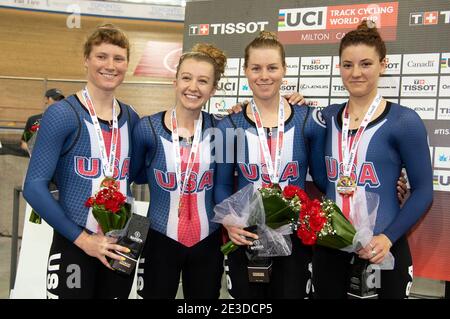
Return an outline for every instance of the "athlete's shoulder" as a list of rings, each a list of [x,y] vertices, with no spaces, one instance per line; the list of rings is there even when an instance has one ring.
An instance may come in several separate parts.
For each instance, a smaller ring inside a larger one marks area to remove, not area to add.
[[[139,117],[139,115],[135,108],[131,105],[130,105],[118,100],[119,103],[123,108],[127,109],[130,114],[130,115],[132,118],[133,119],[138,119]]]
[[[390,113],[398,115],[396,117],[400,120],[413,121],[417,121],[422,122],[422,120],[417,112],[410,108],[396,103],[390,103],[391,112]]]
[[[340,110],[344,107],[345,103],[340,103],[342,104],[333,104],[329,105],[323,109],[322,110],[321,112],[323,117],[327,118],[330,117],[334,115],[337,115]]]
[[[163,117],[167,111],[162,111],[146,116],[145,116],[142,118],[147,118],[147,122],[149,120],[156,121],[154,120],[162,121]]]
[[[43,119],[48,118],[62,120],[69,123],[71,121],[78,123],[78,117],[77,108],[79,108],[78,101],[72,96],[67,98],[59,101],[49,106],[43,115]]]

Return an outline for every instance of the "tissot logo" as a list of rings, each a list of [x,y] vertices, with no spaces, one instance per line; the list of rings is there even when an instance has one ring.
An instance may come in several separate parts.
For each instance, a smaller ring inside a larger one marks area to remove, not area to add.
[[[402,80],[401,94],[404,96],[437,96],[437,83],[438,77],[423,77],[419,78],[415,77],[403,77]]]
[[[437,119],[440,120],[450,120],[450,99],[440,99],[438,103],[438,108]]]
[[[348,92],[342,82],[342,79],[339,77],[334,77],[332,78],[331,91],[331,96],[348,96]]]
[[[298,91],[297,87],[298,79],[296,78],[284,78],[280,87],[280,90],[281,94],[296,92]]]
[[[265,30],[269,23],[268,21],[259,21],[255,22],[249,22],[227,23],[198,24],[193,24],[189,25],[189,36],[208,35],[223,35],[242,34],[247,33],[252,34],[261,31]]]
[[[400,74],[401,66],[401,55],[399,54],[397,55],[387,55],[386,58],[386,69],[384,74],[388,75],[389,74]]]
[[[331,71],[332,62],[331,61],[331,57],[302,57],[301,60],[301,65],[300,74],[303,75],[330,75]]]
[[[426,12],[418,12],[410,13],[409,24],[411,26],[430,25],[445,24],[449,24],[450,22],[450,11],[430,11]]]

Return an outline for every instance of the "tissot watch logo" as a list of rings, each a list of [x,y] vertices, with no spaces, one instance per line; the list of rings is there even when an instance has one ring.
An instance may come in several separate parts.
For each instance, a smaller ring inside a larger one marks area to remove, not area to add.
[[[438,103],[438,107],[437,118],[439,120],[450,120],[450,100],[448,99],[440,99]]]
[[[436,77],[423,77],[419,78],[415,77],[403,77],[402,80],[401,94],[404,96],[437,96],[437,88],[438,88],[437,84],[438,78]]]
[[[450,24],[450,11],[428,11],[426,12],[418,12],[410,13],[409,24],[411,26],[431,25],[444,24]]]
[[[254,22],[223,23],[201,24],[193,24],[189,25],[189,36],[195,36],[218,35],[223,35],[242,34],[247,33],[251,34],[265,30],[269,23],[268,21],[256,21]]]

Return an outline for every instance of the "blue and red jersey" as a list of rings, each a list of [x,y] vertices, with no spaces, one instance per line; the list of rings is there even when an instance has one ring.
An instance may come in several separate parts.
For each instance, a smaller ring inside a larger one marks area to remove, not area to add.
[[[143,117],[136,126],[133,133],[133,149],[132,168],[133,174],[141,183],[145,174],[150,193],[150,203],[148,213],[151,228],[186,246],[191,247],[218,229],[220,225],[212,222],[214,203],[213,195],[215,162],[214,161],[213,133],[214,119],[210,114],[203,112],[202,134],[198,151],[188,183],[181,198],[176,176],[175,159],[172,142],[172,132],[164,123],[165,111],[149,116]],[[181,166],[181,180],[185,183],[184,178],[191,147],[190,143],[184,138],[180,138]]]
[[[387,102],[384,112],[369,124],[361,138],[352,172],[352,178],[357,181],[358,192],[363,191],[363,195],[369,192],[378,194],[380,199],[374,232],[376,234],[384,233],[393,243],[410,229],[427,210],[431,203],[433,194],[432,179],[432,170],[426,129],[420,117],[412,110],[395,103]],[[327,106],[322,112],[327,128],[325,154],[328,182],[326,190],[327,197],[336,201],[346,215],[350,209],[350,198],[339,194],[336,189],[336,184],[343,171],[341,148],[342,122],[342,113],[346,103]],[[411,195],[401,209],[398,201],[396,188],[402,167],[406,168],[411,189]],[[350,132],[350,143],[354,140],[357,129]]]
[[[84,228],[92,232],[97,232],[99,226],[92,214],[92,209],[85,206],[86,200],[97,192],[104,177],[101,160],[100,150],[94,128],[88,111],[82,104],[75,94],[50,106],[43,115],[37,139],[30,162],[24,185],[24,196],[30,205],[57,231],[69,240],[74,241]],[[139,118],[137,114],[130,106],[120,103],[120,112],[118,119],[119,132],[114,171],[114,178],[119,182],[121,193],[131,196],[129,185],[129,172],[131,153],[131,135],[133,127]],[[100,124],[108,156],[111,142],[111,130],[107,122],[100,120]],[[48,189],[48,183],[53,180],[59,189],[59,201],[54,200]]]
[[[255,124],[247,115],[245,108],[241,113],[229,115],[217,124],[224,138],[222,150],[225,160],[217,161],[215,197],[217,204],[230,196],[235,192],[234,172],[237,171],[237,191],[252,182],[256,188],[271,183],[266,167]],[[323,155],[325,128],[320,119],[320,113],[314,108],[293,106],[291,110],[291,115],[285,122],[283,148],[281,158],[281,164],[279,184],[283,187],[289,184],[296,185],[304,189],[308,169],[318,187],[323,190],[326,182],[326,176]],[[277,136],[277,128],[265,128],[266,136],[272,158],[274,160]]]

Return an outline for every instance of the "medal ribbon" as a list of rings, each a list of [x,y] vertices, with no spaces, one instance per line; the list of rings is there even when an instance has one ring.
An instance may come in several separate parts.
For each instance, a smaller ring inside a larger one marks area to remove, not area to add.
[[[90,97],[87,87],[81,91],[85,102],[85,103],[88,108],[89,112],[95,131],[100,151],[102,166],[105,177],[113,177],[114,173],[114,165],[117,145],[118,135],[118,122],[116,114],[116,101],[113,97],[112,118],[113,124],[111,138],[111,144],[110,149],[109,160],[108,158],[105,143],[102,132],[97,115],[96,114],[92,100]]]
[[[179,140],[178,127],[176,117],[176,112],[174,107],[171,113],[172,135],[172,143],[173,151],[175,158],[175,166],[177,183],[177,187],[180,192],[180,196],[179,201],[181,204],[182,195],[183,195],[187,185],[189,182],[189,178],[192,171],[198,150],[200,142],[202,127],[202,113],[200,113],[196,126],[194,133],[194,136],[189,156],[184,179],[183,184],[181,177],[181,156]]]
[[[351,148],[348,147],[349,143],[349,136],[350,116],[348,112],[348,102],[346,106],[345,105],[344,114],[342,131],[341,148],[343,165],[344,165],[343,171],[343,175],[350,177],[351,175],[352,167],[355,160],[359,143],[364,132],[367,127],[380,104],[382,97],[377,94],[371,104],[362,121],[353,141]]]
[[[276,145],[275,156],[275,160],[272,164],[272,159],[270,153],[266,136],[263,126],[260,114],[254,100],[251,101],[251,108],[254,118],[261,147],[269,176],[271,183],[275,184],[279,182],[281,166],[281,158],[283,146],[284,126],[284,120],[285,116],[284,107],[284,100],[280,95],[280,99],[278,111],[278,126],[277,130],[278,134]]]

